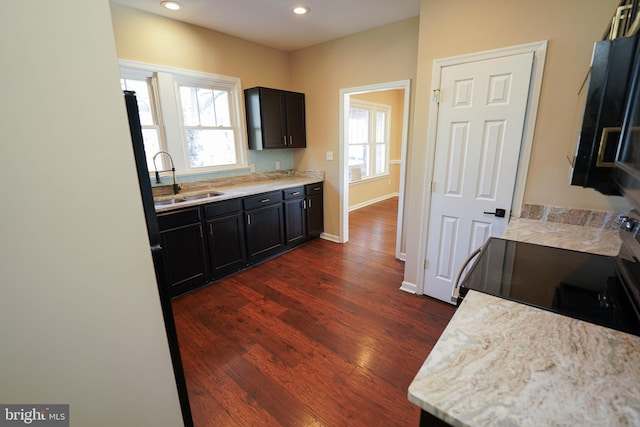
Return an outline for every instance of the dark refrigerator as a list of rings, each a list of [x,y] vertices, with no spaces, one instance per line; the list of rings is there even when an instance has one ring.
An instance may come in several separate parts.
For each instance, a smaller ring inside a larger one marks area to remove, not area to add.
[[[142,132],[135,92],[129,91],[124,91],[124,95],[128,117],[142,201],[143,205],[157,284],[165,326],[183,418],[185,426],[193,426],[186,385],[180,354],[168,285],[166,280],[163,263],[160,233],[155,211],[150,179],[146,161]]]

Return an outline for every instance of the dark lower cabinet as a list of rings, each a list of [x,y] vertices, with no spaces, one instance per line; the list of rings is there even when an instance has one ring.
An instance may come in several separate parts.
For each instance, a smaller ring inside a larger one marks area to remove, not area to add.
[[[160,230],[166,274],[170,287],[170,295],[174,297],[283,252],[318,236],[323,230],[323,187],[321,183],[270,192],[248,197],[228,200],[157,214]]]
[[[171,296],[175,296],[206,283],[207,277],[207,266],[200,212],[198,208],[172,213],[158,215],[158,220],[160,231],[163,259]]]
[[[265,258],[279,251],[284,245],[284,220],[282,202],[282,191],[277,191],[245,198],[243,201],[245,212],[246,245],[249,260]]]
[[[208,247],[209,273],[209,278],[213,280],[246,266],[246,254],[242,211],[239,199],[210,204],[204,206]]]
[[[283,191],[284,203],[283,201],[285,220],[285,245],[295,245],[306,240],[306,208],[305,191],[304,187],[295,187]]]
[[[305,186],[306,202],[306,224],[307,228],[306,233],[307,237],[317,237],[324,231],[323,224],[324,226],[323,215],[323,183],[319,183]]]

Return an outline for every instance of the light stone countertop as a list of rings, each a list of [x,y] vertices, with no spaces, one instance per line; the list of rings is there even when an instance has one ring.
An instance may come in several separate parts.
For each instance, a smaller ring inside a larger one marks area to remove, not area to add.
[[[618,254],[621,244],[618,230],[598,228],[593,227],[551,222],[520,218],[514,218],[509,223],[502,237],[506,239],[574,250],[610,256],[614,256]]]
[[[453,426],[599,426],[640,426],[640,337],[596,325],[471,290],[467,295],[409,387],[408,400]]]
[[[229,179],[219,180],[213,184],[204,182],[180,192],[178,195],[163,196],[154,198],[155,201],[161,201],[175,197],[188,196],[213,191],[222,193],[214,197],[186,201],[168,205],[155,205],[156,214],[182,208],[259,194],[262,193],[322,182],[324,179],[324,173],[297,173],[291,176],[285,176],[263,179],[249,180],[243,177],[236,179]]]

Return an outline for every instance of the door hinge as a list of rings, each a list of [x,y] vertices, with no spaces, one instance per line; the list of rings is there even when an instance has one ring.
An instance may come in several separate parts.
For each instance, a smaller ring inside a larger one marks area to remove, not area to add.
[[[439,105],[440,101],[440,89],[433,89],[432,94],[432,101]]]
[[[436,183],[435,181],[431,181],[430,190],[432,193],[436,191]]]
[[[428,265],[428,261],[425,259],[423,263],[423,269],[426,270]]]

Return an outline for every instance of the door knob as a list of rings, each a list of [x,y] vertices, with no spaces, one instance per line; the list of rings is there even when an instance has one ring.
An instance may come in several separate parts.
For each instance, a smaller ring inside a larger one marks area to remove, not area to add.
[[[493,212],[482,212],[485,214],[495,215],[497,217],[504,218],[506,214],[506,210],[504,209],[497,209]]]

